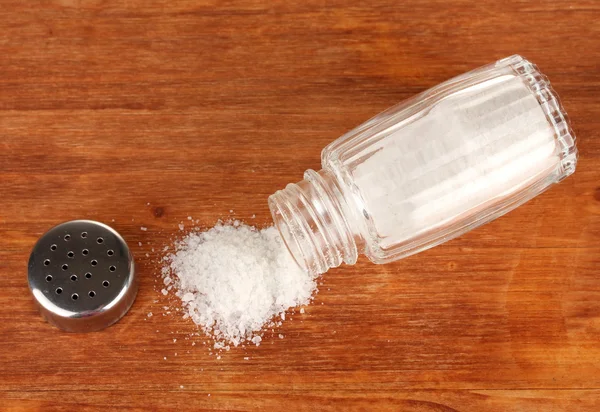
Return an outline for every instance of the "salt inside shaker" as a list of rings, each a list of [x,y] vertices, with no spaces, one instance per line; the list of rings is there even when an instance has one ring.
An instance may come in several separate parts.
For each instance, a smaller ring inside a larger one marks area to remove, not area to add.
[[[360,252],[376,263],[390,262],[433,247],[490,221],[514,209],[574,172],[577,160],[575,138],[565,113],[547,79],[533,64],[520,56],[515,55],[451,79],[385,111],[331,143],[322,151],[322,170],[306,170],[303,180],[271,195],[269,203],[274,221],[290,251],[300,266],[311,273],[322,273],[343,263],[354,264]]]

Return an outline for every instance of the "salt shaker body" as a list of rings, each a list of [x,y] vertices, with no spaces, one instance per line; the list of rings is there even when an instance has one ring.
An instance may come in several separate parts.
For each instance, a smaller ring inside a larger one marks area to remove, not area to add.
[[[322,169],[317,172],[308,169],[303,180],[273,194],[269,199],[273,219],[290,251],[300,266],[312,273],[322,273],[343,263],[354,264],[359,253],[365,253],[374,263],[386,263],[433,247],[505,214],[574,172],[577,160],[577,152],[574,135],[557,97],[547,80],[534,65],[520,56],[512,56],[447,81],[385,111],[331,143],[322,152]]]

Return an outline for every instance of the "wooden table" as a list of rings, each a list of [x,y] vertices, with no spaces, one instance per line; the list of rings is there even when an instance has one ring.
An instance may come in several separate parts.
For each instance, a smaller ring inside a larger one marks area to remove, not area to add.
[[[597,1],[388,1],[368,2],[332,1],[145,1],[59,0],[42,2],[7,0],[0,7],[0,276],[0,407],[10,410],[161,409],[291,410],[504,411],[598,411],[600,404],[600,6]],[[163,308],[177,303],[159,294],[161,249],[179,235],[178,224],[190,215],[206,226],[231,215],[260,226],[271,223],[266,198],[287,183],[300,180],[305,168],[319,168],[320,150],[329,142],[389,106],[454,75],[517,52],[537,63],[562,97],[579,139],[580,160],[576,174],[507,216],[441,246],[392,264],[377,267],[363,258],[356,266],[337,268],[324,275],[315,302],[265,338],[261,346],[232,350],[217,360],[203,344],[204,336],[189,338],[196,326]],[[35,309],[26,282],[27,259],[34,242],[51,226],[77,217],[103,221],[115,227],[133,248],[141,281],[138,297],[130,312],[115,326],[94,334],[66,334],[45,323]]]

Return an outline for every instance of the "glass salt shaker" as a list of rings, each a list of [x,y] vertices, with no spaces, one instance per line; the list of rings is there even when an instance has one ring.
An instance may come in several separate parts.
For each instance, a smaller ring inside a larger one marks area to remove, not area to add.
[[[307,170],[303,180],[271,195],[268,202],[276,226],[298,264],[312,274],[320,274],[343,263],[354,264],[360,252],[375,263],[387,263],[433,247],[490,221],[514,209],[574,172],[577,160],[575,138],[565,113],[547,79],[533,64],[520,56],[515,55],[451,79],[385,111],[328,145],[322,152],[322,167],[321,171]]]

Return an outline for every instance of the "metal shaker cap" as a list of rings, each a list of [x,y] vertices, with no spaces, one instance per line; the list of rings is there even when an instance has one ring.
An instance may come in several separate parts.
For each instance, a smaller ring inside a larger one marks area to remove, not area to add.
[[[40,238],[31,252],[28,268],[28,280],[30,289],[43,317],[50,323],[61,329],[71,332],[90,332],[103,329],[118,321],[129,309],[135,300],[138,287],[133,258],[125,241],[114,229],[102,223],[86,220],[75,220],[58,225],[51,229]]]

